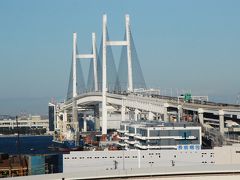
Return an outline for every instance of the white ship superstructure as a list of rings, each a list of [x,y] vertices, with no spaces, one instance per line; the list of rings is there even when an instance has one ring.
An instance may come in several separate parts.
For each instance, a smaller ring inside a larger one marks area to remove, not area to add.
[[[201,141],[201,126],[195,126],[192,124],[186,122],[180,123],[168,123],[156,121],[142,121],[144,122],[138,121],[140,122],[122,122],[118,131],[120,135],[119,137],[120,139],[119,145],[131,149],[140,149],[144,150],[157,149],[183,149],[187,150],[190,149],[195,150],[193,149],[200,150],[202,142]]]
[[[240,164],[240,146],[239,145],[216,147],[214,149],[200,150],[141,150],[137,150],[105,151],[83,151],[81,152],[73,151],[68,154],[63,155],[63,173],[76,172],[102,171],[123,170],[128,170],[140,168],[155,168],[179,166],[185,167],[190,169],[194,166],[199,167],[210,165],[211,166],[217,165],[221,165]]]
[[[83,172],[98,171],[129,170],[135,169],[156,168],[166,167],[166,168],[178,166],[189,168],[194,167],[202,167],[207,165],[212,167],[216,165],[240,164],[240,145],[236,145],[219,147],[215,147],[212,149],[201,149],[202,142],[201,137],[201,127],[186,122],[184,123],[168,123],[153,121],[147,121],[131,122],[121,122],[120,130],[118,130],[120,140],[118,144],[123,146],[123,150],[109,151],[72,151],[68,154],[63,155],[63,173],[76,172]]]

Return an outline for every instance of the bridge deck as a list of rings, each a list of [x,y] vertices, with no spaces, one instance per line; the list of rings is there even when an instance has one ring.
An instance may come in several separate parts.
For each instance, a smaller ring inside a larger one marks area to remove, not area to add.
[[[202,102],[198,101],[188,102],[178,101],[177,97],[161,96],[144,96],[137,94],[126,94],[128,93],[121,94],[107,93],[107,102],[111,104],[121,106],[123,100],[125,107],[135,108],[143,110],[150,111],[158,113],[163,113],[161,112],[163,111],[158,108],[163,108],[164,104],[168,104],[169,108],[170,107],[178,108],[179,105],[181,105],[183,109],[192,110],[192,111],[196,111],[200,108],[207,112],[218,113],[219,110],[222,110],[229,114],[240,115],[240,106],[238,105],[218,103],[208,102]],[[102,93],[100,92],[88,92],[90,93],[85,93],[80,95],[75,98],[78,104],[85,105],[89,105],[98,103],[102,101]],[[70,100],[65,102],[63,109],[71,109],[73,100]]]

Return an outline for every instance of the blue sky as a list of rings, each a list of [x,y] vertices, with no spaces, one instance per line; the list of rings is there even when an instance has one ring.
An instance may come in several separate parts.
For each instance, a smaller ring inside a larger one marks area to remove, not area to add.
[[[47,101],[53,97],[60,99],[64,99],[66,95],[71,60],[72,34],[75,30],[78,34],[78,43],[79,51],[86,53],[91,51],[91,32],[96,32],[98,39],[97,43],[100,43],[102,24],[102,16],[105,12],[108,16],[108,26],[110,38],[115,40],[122,39],[124,34],[124,14],[129,13],[131,20],[131,25],[133,36],[144,75],[148,86],[171,90],[182,89],[191,90],[194,95],[209,95],[210,99],[234,102],[237,95],[240,90],[239,78],[240,56],[239,46],[240,42],[240,1],[204,0],[200,1],[184,0],[170,0],[166,1],[156,0],[90,0],[86,1],[80,0],[20,0],[0,0],[0,114],[15,114],[21,111],[36,113],[47,113]]]

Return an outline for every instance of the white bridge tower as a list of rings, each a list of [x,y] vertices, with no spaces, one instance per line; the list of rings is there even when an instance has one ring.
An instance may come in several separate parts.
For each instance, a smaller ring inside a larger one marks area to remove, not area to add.
[[[107,103],[106,105],[107,99],[107,46],[127,46],[128,72],[128,90],[129,92],[133,92],[133,88],[132,69],[132,64],[131,51],[130,32],[130,20],[129,15],[125,15],[126,40],[124,41],[113,41],[107,40],[107,16],[105,13],[103,16],[103,41],[102,64],[102,135],[106,135],[107,133]]]
[[[78,137],[79,128],[78,121],[78,116],[76,100],[77,94],[78,96],[77,89],[77,59],[93,59],[93,64],[94,82],[94,90],[97,91],[98,91],[98,87],[97,68],[97,64],[96,45],[96,34],[94,33],[92,33],[92,54],[77,54],[77,33],[73,33],[73,66],[72,64],[73,70],[72,78],[73,80],[73,98],[72,117],[72,121],[75,132],[75,137]]]

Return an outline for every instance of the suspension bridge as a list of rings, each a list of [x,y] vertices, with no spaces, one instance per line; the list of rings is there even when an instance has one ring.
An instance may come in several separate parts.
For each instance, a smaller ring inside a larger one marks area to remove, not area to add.
[[[123,40],[117,41],[112,41],[109,37],[107,25],[107,16],[103,14],[102,31],[102,37],[99,50],[97,50],[96,39],[96,34],[92,32],[92,50],[90,54],[79,54],[77,46],[77,33],[73,33],[73,47],[72,62],[68,87],[67,97],[65,102],[56,105],[55,117],[55,127],[63,132],[67,132],[67,128],[71,127],[77,135],[79,131],[79,123],[78,118],[79,112],[85,112],[91,108],[94,112],[93,116],[97,129],[100,129],[100,118],[101,122],[102,136],[107,135],[109,111],[113,109],[121,114],[120,121],[131,120],[136,121],[144,117],[150,120],[161,120],[167,122],[172,121],[171,117],[176,116],[176,121],[182,121],[185,114],[191,116],[193,121],[197,121],[203,125],[210,119],[214,119],[213,117],[217,116],[217,122],[221,135],[226,131],[224,123],[227,117],[233,120],[239,121],[240,109],[238,105],[225,104],[212,102],[199,98],[197,100],[185,101],[180,97],[161,96],[159,91],[147,88],[134,43],[130,25],[130,19],[129,15],[125,15],[125,32]],[[118,46],[122,47],[118,68],[115,64],[112,46]],[[82,70],[81,61],[89,60],[90,64],[86,83],[84,78],[84,74]],[[86,131],[86,116],[84,116],[84,131]],[[206,117],[210,115],[212,118]]]

